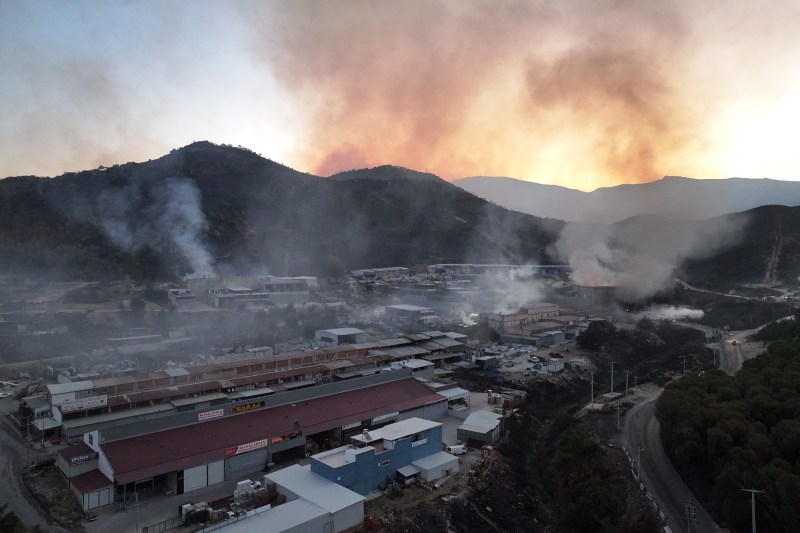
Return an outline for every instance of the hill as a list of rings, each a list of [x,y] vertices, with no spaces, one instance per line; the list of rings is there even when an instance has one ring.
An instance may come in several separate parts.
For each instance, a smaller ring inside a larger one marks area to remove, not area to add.
[[[764,205],[800,206],[800,182],[794,182],[765,179],[753,179],[733,178],[717,180],[709,179],[697,179],[669,176],[655,182],[602,188],[589,193],[552,185],[545,185],[504,177],[472,177],[454,181],[454,184],[480,197],[507,208],[542,217],[552,217],[570,221],[611,223],[641,214],[660,215],[672,218],[700,220],[725,214],[744,211]]]
[[[510,211],[480,199],[432,175],[391,166],[347,172],[328,179],[298,172],[242,148],[200,142],[173,151],[159,159],[67,174],[53,178],[17,177],[0,180],[0,267],[5,271],[21,271],[71,277],[131,277],[138,280],[165,279],[193,272],[228,271],[326,275],[350,268],[427,262],[548,260],[547,247],[556,237],[562,223]]]

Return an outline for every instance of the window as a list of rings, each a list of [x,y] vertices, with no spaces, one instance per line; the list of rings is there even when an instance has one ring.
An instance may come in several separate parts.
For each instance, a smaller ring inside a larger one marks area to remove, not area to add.
[[[390,462],[390,460],[386,460],[379,463],[379,466],[384,467],[389,466]]]

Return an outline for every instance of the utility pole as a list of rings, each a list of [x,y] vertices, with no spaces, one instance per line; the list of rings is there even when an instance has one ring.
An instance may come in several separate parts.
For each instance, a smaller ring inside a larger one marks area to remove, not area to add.
[[[613,394],[614,384],[614,378],[613,380],[614,372],[614,366],[615,362],[611,360],[611,368],[610,372],[611,376],[610,390],[611,394]]]
[[[138,491],[134,491],[135,503],[135,520],[136,526],[135,533],[139,533],[138,511]]]
[[[637,388],[637,376],[638,375],[634,374],[634,389],[636,392]]]
[[[683,516],[686,520],[687,524],[687,533],[691,533],[693,530],[692,525],[695,521],[696,511],[695,504],[690,500],[685,500],[683,503]]]
[[[751,502],[752,524],[752,533],[756,533],[756,523],[755,502],[755,493],[766,493],[762,490],[750,489],[740,489],[740,490],[751,493]]]
[[[683,362],[683,376],[685,376],[686,372],[686,356],[680,356]]]
[[[618,401],[617,406],[617,428],[619,431],[620,427],[620,404]]]
[[[629,378],[630,372],[626,370],[625,369],[626,377],[626,383],[625,396],[626,400],[628,396],[628,392]]]
[[[593,409],[594,401],[594,385],[593,381],[594,373],[591,373],[591,398],[590,409]]]

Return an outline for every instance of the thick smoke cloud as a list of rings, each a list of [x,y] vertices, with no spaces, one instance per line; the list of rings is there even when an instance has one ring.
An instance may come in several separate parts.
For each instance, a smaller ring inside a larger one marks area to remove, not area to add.
[[[186,263],[186,274],[192,276],[213,274],[213,259],[203,240],[203,232],[206,227],[206,220],[202,210],[202,196],[193,181],[183,178],[172,177],[150,183],[142,181],[129,183],[123,187],[103,189],[94,200],[87,200],[86,204],[70,206],[70,214],[79,219],[98,225],[115,244],[127,252],[136,252],[148,247],[160,255],[172,257],[176,255]]]
[[[597,2],[467,2],[443,0],[423,3],[358,1],[333,3],[299,1],[281,4],[277,13],[263,13],[272,23],[254,23],[254,53],[268,62],[280,81],[301,99],[311,103],[304,159],[322,176],[344,169],[382,163],[393,163],[420,169],[445,169],[444,177],[459,177],[499,168],[510,172],[509,159],[517,162],[516,176],[534,178],[530,171],[573,173],[573,178],[613,178],[628,181],[649,181],[661,176],[665,160],[698,139],[703,116],[661,66],[679,61],[689,18],[676,3],[627,3],[618,10]]]
[[[631,218],[613,225],[569,223],[563,229],[553,251],[573,268],[573,280],[580,285],[593,286],[615,286],[620,298],[635,300],[646,298],[671,285],[676,271],[684,261],[709,256],[738,241],[747,220],[746,215],[731,215],[703,221],[679,221],[662,217],[644,216]]]

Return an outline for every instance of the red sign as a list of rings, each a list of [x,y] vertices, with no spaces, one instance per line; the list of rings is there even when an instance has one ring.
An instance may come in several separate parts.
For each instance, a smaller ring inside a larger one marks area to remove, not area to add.
[[[226,457],[229,457],[243,453],[244,453],[269,446],[269,439],[262,439],[260,440],[237,446],[226,448]]]

